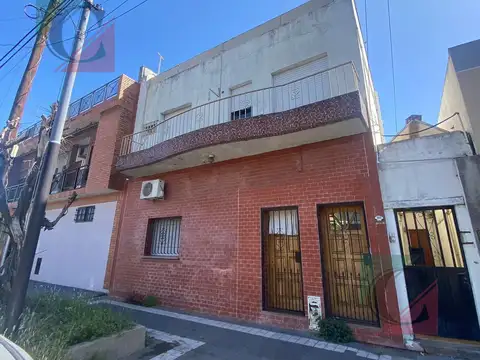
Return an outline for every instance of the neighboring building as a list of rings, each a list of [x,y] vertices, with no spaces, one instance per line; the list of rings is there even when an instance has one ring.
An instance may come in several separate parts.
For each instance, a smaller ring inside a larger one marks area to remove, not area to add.
[[[403,333],[406,340],[421,339],[430,336],[476,340],[480,340],[479,320],[480,310],[480,256],[469,212],[467,199],[461,180],[463,171],[459,165],[472,157],[472,150],[465,133],[456,131],[390,143],[379,147],[379,173],[385,211],[385,217],[394,268],[391,278],[395,281],[402,322]],[[474,178],[468,178],[478,190],[478,175]]]
[[[73,191],[78,193],[78,198],[73,204],[66,215],[53,230],[42,232],[40,238],[32,272],[31,279],[48,283],[98,291],[104,290],[103,286],[111,234],[113,230],[115,210],[119,194],[123,189],[125,178],[115,170],[115,162],[119,152],[122,138],[133,130],[139,87],[138,83],[124,75],[117,78],[71,104],[68,119],[65,126],[64,137],[54,177],[46,214],[49,219],[55,218]],[[37,144],[39,124],[34,125],[20,132],[17,136],[25,136],[26,140],[19,144],[19,149],[10,173],[7,195],[11,207],[15,207],[29,169]]]
[[[153,295],[164,305],[292,328],[307,328],[309,311],[318,306],[322,316],[343,318],[350,322],[360,340],[403,347],[400,327],[385,320],[385,313],[398,318],[398,309],[395,289],[377,279],[385,269],[391,268],[385,225],[374,217],[383,215],[374,144],[382,142],[382,126],[355,7],[351,0],[317,0],[309,2],[156,76],[144,67],[134,134],[124,139],[117,169],[129,178],[124,195],[117,205],[106,283],[111,294],[121,296],[136,294]]]
[[[473,156],[464,157],[456,159],[459,178],[463,186],[463,190],[472,226],[476,246],[480,248],[480,189],[478,185],[480,181],[480,158],[478,154],[480,149],[480,104],[478,97],[480,86],[480,40],[471,41],[448,49],[448,61],[438,120],[439,126],[450,131],[455,130],[465,132],[473,150]]]
[[[418,137],[440,134],[444,133],[448,133],[448,131],[438,127],[434,125],[429,124],[423,121],[421,115],[411,115],[406,119],[404,128],[394,137],[392,138],[391,142],[401,141],[411,139]]]
[[[467,131],[470,135],[476,150],[478,152],[480,148],[480,103],[478,100],[478,94],[480,90],[480,40],[476,40],[471,42],[459,45],[448,49],[448,60],[443,92],[438,120],[440,122],[452,116],[453,114],[458,113],[458,116],[453,116],[450,120],[443,122],[440,126],[447,130]]]

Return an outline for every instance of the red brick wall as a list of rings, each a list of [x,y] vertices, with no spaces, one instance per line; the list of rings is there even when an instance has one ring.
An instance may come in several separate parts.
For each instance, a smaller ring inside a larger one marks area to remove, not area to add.
[[[137,100],[138,100],[139,84],[126,76],[122,75],[119,87],[119,98],[114,106],[101,112],[97,130],[95,143],[91,161],[89,174],[86,188],[88,193],[96,193],[111,189],[121,190],[123,187],[124,177],[117,173],[115,169],[115,165],[120,149],[122,137],[133,132]]]
[[[114,107],[103,112],[97,128],[96,138],[90,164],[88,179],[87,180],[86,191],[90,193],[101,192],[108,188],[109,181],[111,176],[114,157],[114,145],[116,141],[120,116],[122,109],[121,107]]]
[[[115,214],[111,237],[109,250],[104,283],[104,289],[111,289],[111,281],[114,276],[114,272],[116,267],[116,262],[117,256],[116,252],[118,248],[118,244],[121,225],[122,225],[124,216],[124,211],[127,205],[125,199],[127,195],[127,191],[122,191],[119,195],[117,201]],[[125,190],[127,189],[127,184],[125,181]]]
[[[364,201],[372,254],[389,254],[385,226],[375,224],[374,215],[383,215],[383,211],[372,142],[369,133],[339,139],[261,155],[164,174],[159,177],[166,181],[166,200],[153,202],[139,199],[142,178],[130,182],[125,195],[126,203],[119,237],[112,240],[110,256],[116,256],[110,287],[112,294],[125,295],[135,293],[156,295],[163,305],[295,328],[307,328],[307,317],[262,311],[261,239],[260,218],[261,208],[293,205],[299,208],[304,297],[306,303],[307,295],[322,295],[323,290],[316,205],[321,204]],[[180,250],[180,258],[176,260],[155,259],[143,257],[148,218],[182,216]],[[381,328],[354,328],[361,339],[392,345],[402,344],[398,329],[383,320]],[[386,291],[384,285],[377,289],[379,303],[387,301],[395,312],[397,305],[395,292]],[[118,201],[117,216],[122,212],[122,201]],[[384,256],[384,264],[388,269],[389,256]]]

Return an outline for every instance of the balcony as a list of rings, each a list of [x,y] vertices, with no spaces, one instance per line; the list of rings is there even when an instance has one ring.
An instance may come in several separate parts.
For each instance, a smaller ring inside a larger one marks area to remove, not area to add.
[[[51,187],[50,194],[55,194],[85,187],[87,182],[89,167],[90,166],[86,165],[76,169],[66,170],[62,172],[55,174],[53,178]],[[19,198],[22,190],[25,184],[21,183],[19,184],[7,187],[6,191],[7,201],[10,202],[16,202]]]
[[[77,100],[70,104],[68,114],[68,119],[70,119],[93,108],[106,101],[115,97],[119,94],[120,77],[118,77],[81,98]]]
[[[353,63],[349,62],[291,82],[284,85],[256,90],[218,100],[193,108],[167,120],[149,125],[148,129],[123,137],[117,169],[129,176],[144,176],[204,164],[213,158],[215,162],[346,136],[367,131],[366,112],[364,103],[359,90],[359,78]]]
[[[86,186],[88,176],[89,166],[85,165],[80,167],[76,169],[68,170],[55,174],[53,178],[52,183],[50,194],[54,194],[66,191],[82,188]]]
[[[69,107],[67,121],[103,103],[108,100],[113,99],[119,95],[119,92],[121,77],[118,77],[79,99],[71,103]],[[41,122],[38,122],[21,131],[17,135],[17,137],[23,137],[26,139],[36,136],[40,129]]]

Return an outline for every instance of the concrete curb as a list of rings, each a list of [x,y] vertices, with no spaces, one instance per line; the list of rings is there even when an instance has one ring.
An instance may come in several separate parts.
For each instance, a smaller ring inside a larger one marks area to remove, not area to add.
[[[73,360],[89,360],[99,355],[103,360],[116,360],[120,358],[126,357],[134,353],[143,349],[145,345],[146,328],[139,325],[132,329],[124,331],[120,333],[72,346],[67,353],[66,359]]]

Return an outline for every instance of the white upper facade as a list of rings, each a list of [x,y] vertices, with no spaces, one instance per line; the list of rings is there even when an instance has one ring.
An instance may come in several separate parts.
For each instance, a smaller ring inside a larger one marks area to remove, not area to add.
[[[383,201],[385,209],[464,204],[463,191],[455,163],[455,158],[473,155],[472,151],[464,133],[457,131],[453,132],[416,138],[382,145],[379,149],[378,156],[378,169]]]
[[[281,111],[296,107],[291,104],[295,96],[305,102],[305,96],[318,101],[359,89],[369,117],[369,121],[377,144],[382,142],[382,127],[377,97],[373,87],[360,28],[353,0],[312,0],[300,6],[154,77],[142,82],[135,125],[135,133],[151,129],[171,118],[183,113],[184,118],[177,130],[163,128],[160,138],[165,140],[199,128],[234,119]],[[306,77],[310,77],[298,86],[304,93],[297,95],[298,89],[287,89],[287,93],[272,89]],[[216,101],[216,103],[202,108],[203,114],[193,113],[197,107]],[[251,91],[248,96],[237,96]],[[217,101],[226,98],[225,102]]]

